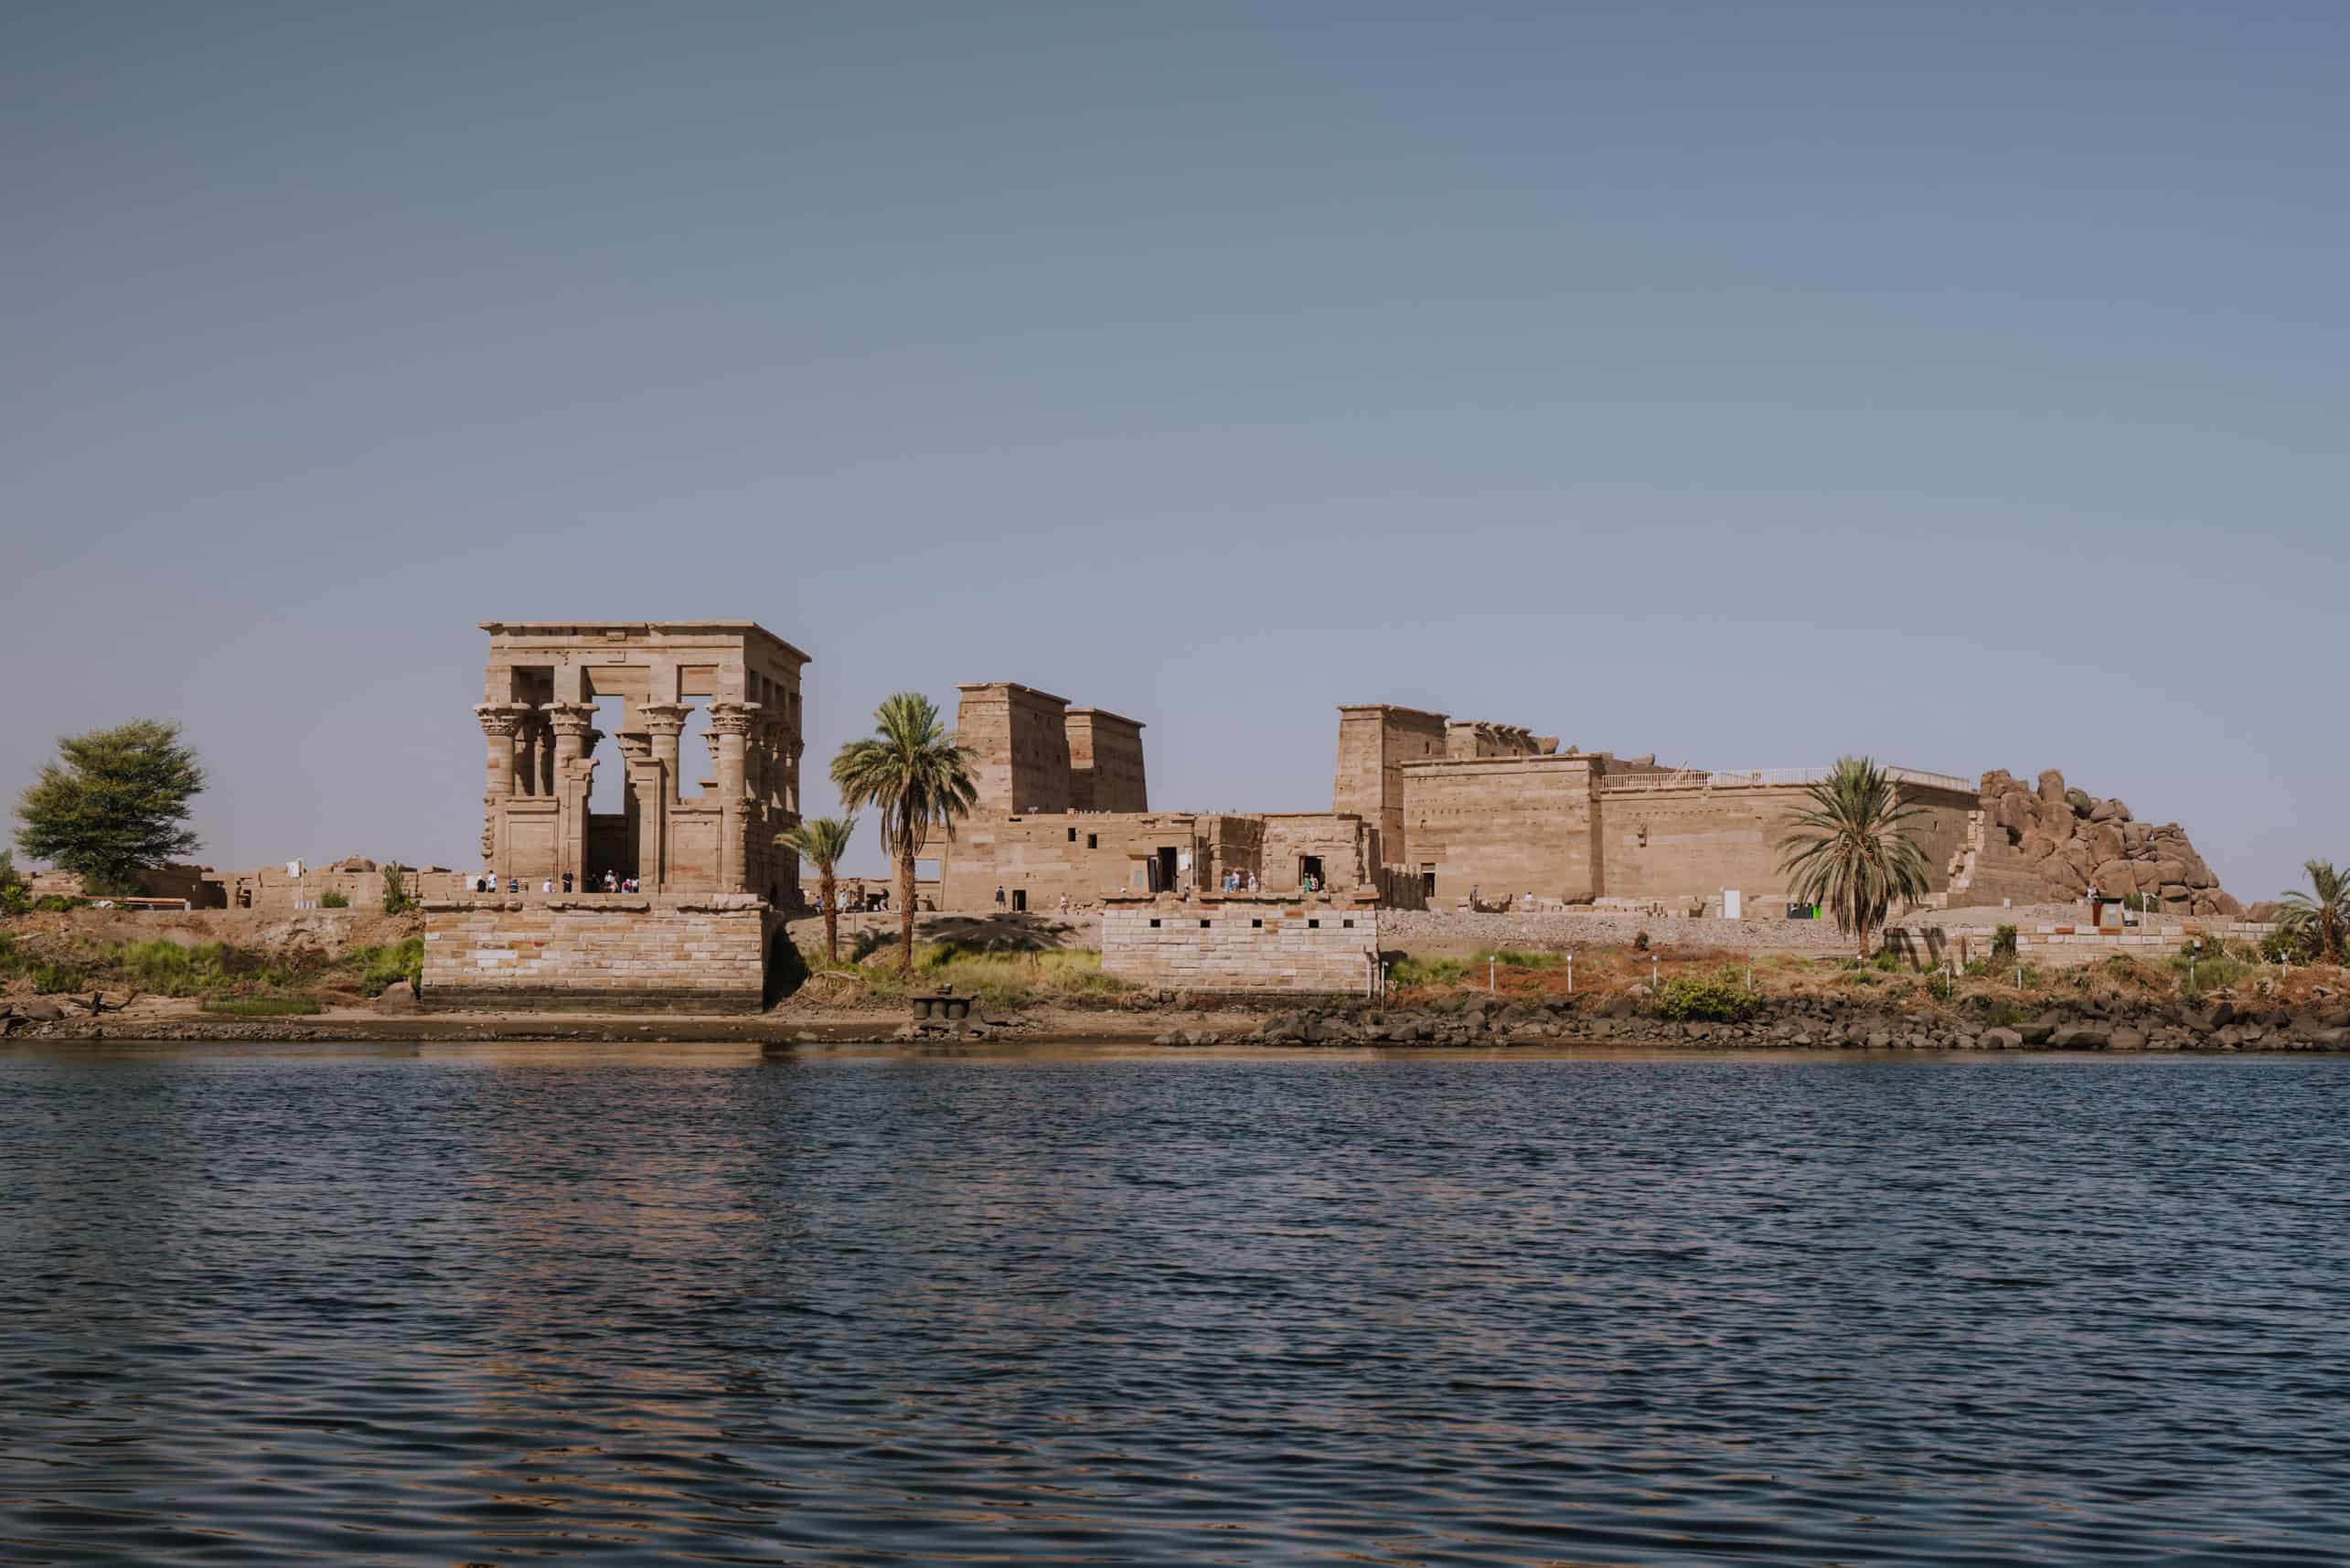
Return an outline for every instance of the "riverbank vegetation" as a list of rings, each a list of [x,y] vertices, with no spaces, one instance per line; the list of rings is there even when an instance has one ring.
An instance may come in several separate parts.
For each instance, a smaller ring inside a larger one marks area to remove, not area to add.
[[[320,994],[352,1000],[377,997],[395,982],[420,980],[423,943],[411,935],[387,944],[351,947],[332,955],[316,948],[263,949],[219,942],[187,944],[166,940],[123,943],[91,939],[71,932],[34,934],[0,930],[0,990],[25,989],[37,995],[128,993],[215,1002],[302,998],[316,1002]]]
[[[1020,952],[983,951],[949,943],[923,944],[915,949],[911,970],[900,970],[895,949],[856,952],[838,964],[820,964],[810,970],[801,987],[808,1003],[831,1007],[901,1003],[909,997],[934,994],[946,987],[997,1008],[1106,1001],[1134,992],[1135,987],[1102,971],[1097,951],[1056,949]]]

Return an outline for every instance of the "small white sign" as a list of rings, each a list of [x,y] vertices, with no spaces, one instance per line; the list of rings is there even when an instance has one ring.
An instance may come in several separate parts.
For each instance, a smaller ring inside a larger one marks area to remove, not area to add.
[[[1725,889],[1722,894],[1723,918],[1731,920],[1741,919],[1742,901],[1742,891]]]

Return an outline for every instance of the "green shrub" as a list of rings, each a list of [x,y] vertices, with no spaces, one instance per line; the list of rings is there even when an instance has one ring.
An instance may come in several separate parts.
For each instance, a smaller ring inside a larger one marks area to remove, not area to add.
[[[1398,989],[1421,987],[1441,987],[1461,985],[1468,977],[1468,961],[1457,958],[1438,958],[1420,959],[1407,956],[1394,962],[1389,976],[1391,986]]]
[[[1992,957],[2013,959],[2019,952],[2019,929],[2012,923],[2001,923],[1995,929],[1991,952]]]
[[[382,910],[385,914],[396,916],[405,912],[412,906],[414,901],[409,897],[400,868],[395,862],[384,866],[382,872],[383,881]]]
[[[34,900],[31,905],[33,910],[44,912],[66,912],[81,906],[86,901],[58,894],[47,894]]]
[[[1891,948],[1885,948],[1875,954],[1870,961],[1870,967],[1884,973],[1896,973],[1907,966],[1900,954]]]
[[[1653,1009],[1659,1017],[1674,1021],[1739,1021],[1752,1016],[1762,1006],[1759,997],[1746,989],[1736,971],[1725,970],[1712,976],[1676,976],[1665,981],[1654,999]]]
[[[1469,962],[1474,966],[1483,966],[1490,961],[1504,968],[1545,969],[1563,967],[1568,961],[1565,954],[1503,948],[1482,950],[1473,955]]]
[[[322,895],[319,901],[319,907],[326,909],[346,909],[351,906],[347,896],[338,891],[328,891]]]
[[[42,994],[65,994],[77,993],[90,988],[86,974],[79,968],[55,963],[44,963],[35,965],[30,972],[30,977],[35,992]]]
[[[2270,932],[2261,939],[2258,955],[2265,962],[2278,964],[2313,964],[2319,952],[2315,931],[2308,926],[2298,929],[2281,929]]]
[[[199,1010],[208,1013],[250,1017],[262,1017],[314,1014],[324,1012],[324,1005],[317,997],[306,996],[271,996],[207,998],[199,1003]]]
[[[359,989],[369,997],[378,996],[390,985],[404,979],[413,987],[421,986],[422,938],[412,936],[389,947],[368,947],[352,950],[342,961],[343,966],[357,970]]]

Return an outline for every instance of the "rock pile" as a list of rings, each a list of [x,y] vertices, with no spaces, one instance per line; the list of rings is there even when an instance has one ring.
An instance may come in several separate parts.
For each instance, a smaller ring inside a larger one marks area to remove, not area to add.
[[[2239,901],[2222,889],[2177,822],[2154,826],[2134,820],[2128,806],[2118,798],[2101,800],[2067,784],[2060,771],[2048,770],[2031,786],[1998,769],[1982,775],[1981,793],[1986,842],[2003,843],[2009,858],[2043,880],[2055,900],[2077,899],[2093,885],[2107,895],[2143,894],[2159,898],[2164,911],[2183,915],[2236,917],[2245,912]]]

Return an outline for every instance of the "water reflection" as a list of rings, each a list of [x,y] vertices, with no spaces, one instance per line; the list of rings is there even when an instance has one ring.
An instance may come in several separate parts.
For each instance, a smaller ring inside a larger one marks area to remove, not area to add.
[[[428,1048],[225,1055],[163,1050],[0,1055],[0,1562],[625,1562],[2298,1563],[2340,1561],[2350,1456],[2333,1431],[2343,1393],[2350,1062],[1219,1055],[1004,1051],[926,1056],[821,1051]]]

